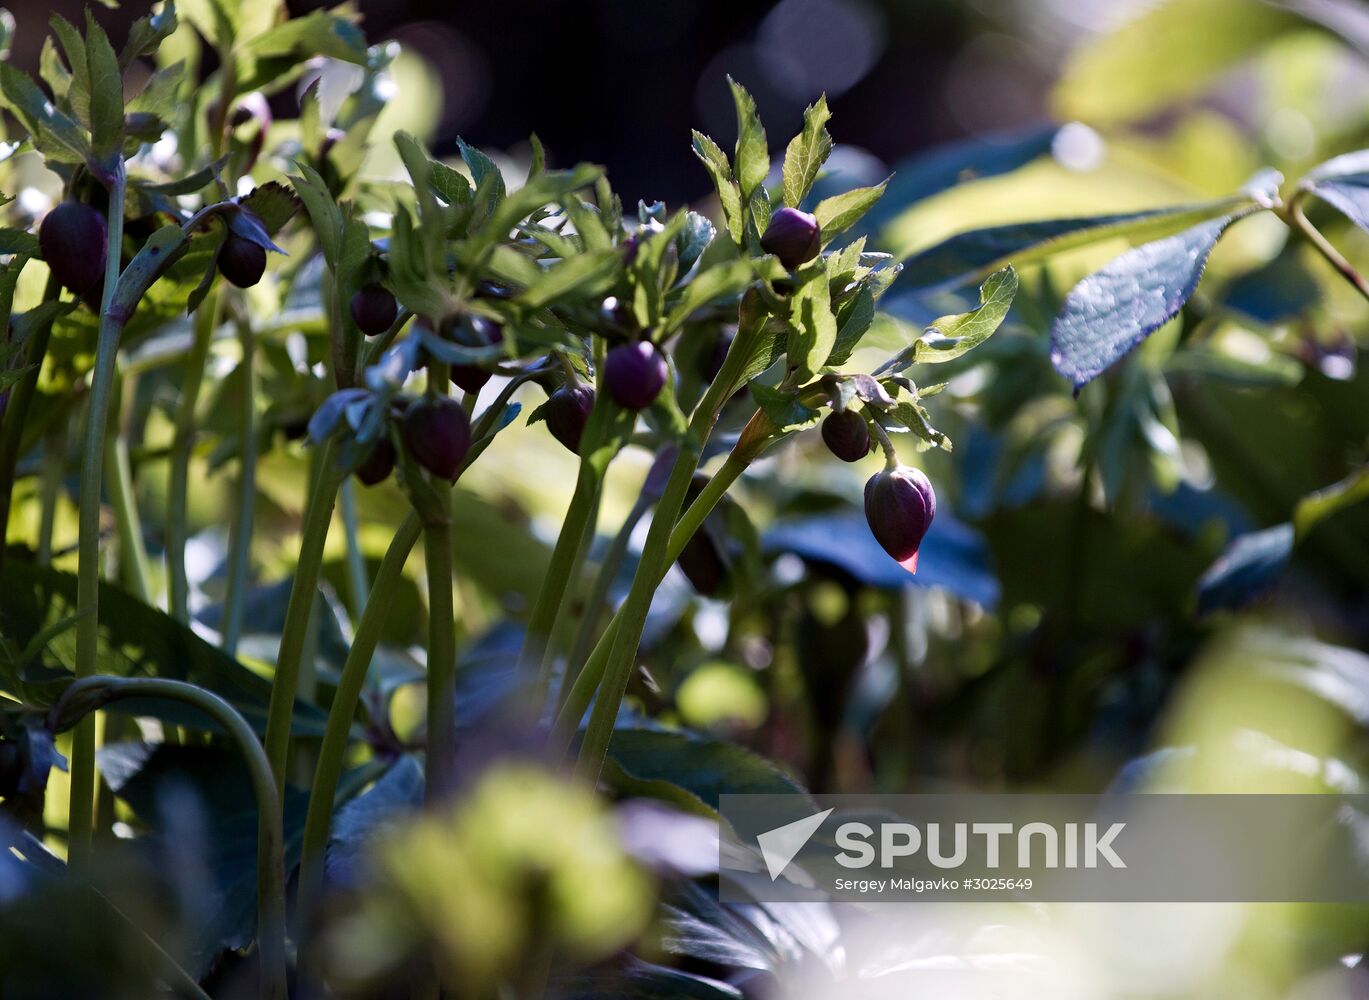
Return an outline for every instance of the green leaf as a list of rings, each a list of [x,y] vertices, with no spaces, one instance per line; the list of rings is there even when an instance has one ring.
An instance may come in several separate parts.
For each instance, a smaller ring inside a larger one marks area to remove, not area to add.
[[[939,448],[948,452],[952,451],[951,441],[945,434],[932,426],[926,409],[915,401],[901,401],[887,413],[893,420],[915,434],[930,446]]]
[[[565,260],[542,273],[537,280],[529,285],[519,300],[532,309],[542,308],[578,289],[583,290],[587,285],[598,290],[614,272],[621,258],[614,250],[586,252]]]
[[[37,237],[27,231],[10,228],[0,228],[0,254],[6,255],[19,253],[35,257],[40,252]]]
[[[959,357],[986,341],[999,327],[1009,312],[1019,287],[1019,280],[1015,270],[1010,266],[991,275],[980,288],[980,306],[966,313],[941,317],[928,327],[925,334],[913,346],[913,363],[943,363]]]
[[[709,137],[698,131],[693,131],[693,150],[710,175],[718,195],[723,214],[723,220],[734,242],[740,245],[744,237],[744,220],[741,195],[733,178],[731,166],[726,153]]]
[[[40,152],[65,162],[88,163],[93,160],[92,150],[86,134],[74,120],[56,109],[39,88],[28,76],[9,63],[0,63],[0,92],[6,104],[24,124]]]
[[[1069,293],[1051,331],[1051,358],[1053,366],[1078,389],[1104,371],[1178,313],[1195,290],[1211,251],[1231,223],[1257,210],[1252,208],[1211,220],[1167,238],[1142,245],[1122,255],[1101,270],[1084,279]]]
[[[780,390],[760,383],[752,383],[749,389],[758,406],[779,430],[806,425],[816,420],[820,413],[802,403],[797,392]]]
[[[308,213],[326,261],[331,267],[336,268],[341,252],[342,215],[324,179],[310,166],[301,160],[295,164],[301,175],[289,178]]]
[[[754,273],[749,261],[737,260],[715,266],[700,273],[684,289],[677,303],[670,311],[662,328],[662,335],[666,335],[682,326],[697,309],[713,301],[732,298],[741,293],[750,284]]]
[[[742,199],[749,202],[755,190],[762,185],[769,172],[770,164],[766,134],[760,122],[754,99],[743,86],[729,76],[728,81],[733,97],[737,115],[738,135],[734,158],[735,177],[740,187]]]
[[[783,187],[785,204],[792,207],[798,207],[807,195],[833,148],[833,140],[825,126],[830,117],[825,94],[817,102],[806,109],[802,131],[792,140],[787,148],[783,168]]]
[[[462,158],[470,170],[476,186],[477,201],[483,201],[485,218],[491,216],[495,207],[506,198],[507,192],[506,183],[497,165],[485,154],[458,137],[457,141]]]
[[[838,327],[830,303],[830,288],[824,267],[815,267],[790,300],[790,332],[787,350],[790,365],[797,373],[800,381],[807,381],[825,364],[837,341]]]
[[[854,224],[880,199],[888,183],[888,179],[875,186],[858,188],[823,200],[815,207],[814,214],[818,221],[824,246]]]
[[[125,69],[136,59],[154,54],[159,47],[176,29],[178,22],[174,0],[167,0],[160,11],[153,12],[138,18],[129,29],[128,35],[119,57],[120,68]]]
[[[1147,7],[1116,30],[1076,50],[1066,65],[1053,97],[1058,120],[1080,119],[1099,126],[1144,119],[1182,98],[1197,93],[1217,75],[1249,57],[1303,22],[1290,9],[1271,3],[1251,3],[1246,0],[1171,0]]]
[[[870,329],[876,314],[874,293],[868,288],[863,286],[853,299],[841,310],[837,337],[832,350],[826,362],[830,366],[839,366],[846,363],[864,335]]]
[[[243,47],[244,55],[257,58],[290,57],[300,59],[323,56],[365,66],[367,48],[365,36],[357,26],[345,18],[322,10],[284,21],[252,39]]]

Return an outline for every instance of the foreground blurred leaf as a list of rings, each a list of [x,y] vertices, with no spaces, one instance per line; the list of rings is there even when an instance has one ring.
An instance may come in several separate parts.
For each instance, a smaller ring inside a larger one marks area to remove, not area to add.
[[[1236,536],[1199,581],[1198,611],[1203,613],[1220,608],[1239,608],[1270,588],[1287,565],[1294,543],[1293,525],[1285,523],[1267,529]]]

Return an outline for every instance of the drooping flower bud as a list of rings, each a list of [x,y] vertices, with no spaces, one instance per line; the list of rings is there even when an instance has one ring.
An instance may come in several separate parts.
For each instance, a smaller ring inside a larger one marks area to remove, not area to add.
[[[76,294],[82,295],[94,288],[103,278],[106,259],[107,228],[105,218],[91,206],[68,200],[57,206],[45,216],[39,230],[39,243],[43,258],[59,283]]]
[[[405,446],[416,461],[435,476],[454,482],[460,471],[470,443],[470,427],[467,415],[461,405],[449,396],[425,397],[408,407],[403,417],[401,427]]]
[[[821,234],[819,224],[815,216],[790,207],[784,207],[775,212],[760,241],[762,249],[767,253],[775,255],[787,269],[792,270],[817,256],[821,248]]]
[[[824,420],[821,426],[821,433],[824,443],[835,456],[846,462],[857,462],[866,456],[871,448],[871,439],[865,418],[855,411],[847,409],[840,412],[832,412]]]
[[[357,327],[367,336],[376,336],[387,331],[397,318],[398,308],[395,296],[379,284],[368,284],[357,291],[350,300],[351,315]]]
[[[562,386],[552,393],[545,405],[545,419],[549,430],[555,439],[574,454],[578,454],[581,439],[595,401],[594,389],[586,385],[578,384],[573,386]]]
[[[465,318],[452,332],[457,343],[470,347],[483,347],[497,345],[503,341],[502,329],[498,323],[484,317],[472,315]],[[451,380],[464,391],[470,393],[479,392],[492,376],[491,371],[478,365],[455,365],[451,366]]]
[[[865,488],[865,511],[868,524],[874,537],[893,558],[911,572],[916,573],[919,547],[936,514],[936,498],[930,482],[920,470],[902,465],[896,468],[883,470],[868,481]]]
[[[378,439],[366,458],[355,468],[355,473],[360,481],[367,486],[373,486],[385,480],[394,468],[396,455],[394,447],[388,436]]]
[[[720,549],[715,539],[706,531],[701,529],[686,542],[677,559],[677,564],[697,593],[705,597],[712,597],[718,594],[728,579],[730,571],[730,562]]]
[[[654,402],[664,385],[668,374],[668,368],[664,357],[648,340],[617,346],[609,351],[604,361],[604,382],[612,398],[627,410],[637,411],[644,409]]]
[[[228,281],[240,288],[248,288],[258,283],[263,275],[266,264],[266,250],[258,244],[235,234],[230,234],[221,248],[218,259],[219,270]]]

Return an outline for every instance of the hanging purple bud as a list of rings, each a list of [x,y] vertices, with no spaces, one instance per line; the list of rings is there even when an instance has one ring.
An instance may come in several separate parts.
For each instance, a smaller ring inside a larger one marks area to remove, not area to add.
[[[574,454],[579,454],[580,442],[595,401],[594,389],[586,385],[578,384],[573,386],[562,386],[552,393],[544,407],[545,420],[549,430],[555,439]]]
[[[644,409],[654,402],[664,385],[668,374],[668,368],[665,359],[652,343],[646,340],[614,347],[606,356],[604,366],[604,382],[612,398],[627,410],[638,411]]]
[[[865,417],[850,409],[839,412],[832,412],[824,420],[821,426],[821,433],[824,443],[835,456],[846,462],[856,462],[867,456],[871,448],[871,439]]]
[[[873,536],[892,557],[912,573],[916,573],[919,547],[936,514],[936,501],[934,491],[928,479],[919,469],[903,466],[879,472],[867,482],[865,489],[865,514]]]
[[[72,292],[83,296],[103,280],[106,257],[107,228],[105,218],[92,207],[75,201],[66,201],[56,207],[45,216],[39,228],[39,243],[43,258],[57,281]]]
[[[416,461],[431,473],[439,478],[454,481],[458,476],[470,444],[470,429],[469,420],[462,406],[449,396],[424,397],[408,407],[402,419],[401,429],[405,446]]]
[[[350,309],[353,320],[359,329],[367,336],[376,336],[386,332],[395,321],[398,314],[398,307],[395,297],[380,284],[368,284],[357,291],[350,300]]]

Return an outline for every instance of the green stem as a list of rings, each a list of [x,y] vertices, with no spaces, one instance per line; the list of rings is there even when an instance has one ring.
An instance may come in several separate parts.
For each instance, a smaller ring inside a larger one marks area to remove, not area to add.
[[[242,378],[239,419],[240,437],[240,470],[236,520],[232,526],[223,621],[223,649],[231,656],[235,656],[241,634],[245,592],[249,582],[253,520],[256,492],[255,472],[257,456],[254,379],[255,336],[248,318],[242,315],[236,324],[242,353],[240,368]]]
[[[357,621],[367,603],[370,589],[365,562],[359,539],[359,521],[356,507],[355,490],[352,478],[348,477],[342,483],[339,495],[340,507],[346,542],[346,570],[353,622]]]
[[[169,611],[172,617],[183,624],[189,623],[188,599],[189,595],[185,556],[188,539],[188,491],[189,471],[195,440],[195,415],[213,334],[219,323],[222,296],[212,291],[195,315],[193,342],[185,364],[180,396],[175,417],[175,428],[171,454],[166,541],[166,555],[169,584]]]
[[[576,636],[567,659],[566,671],[562,682],[560,699],[563,704],[585,662],[608,599],[609,592],[627,551],[632,533],[650,506],[648,498],[640,495],[611,542],[597,571]]]
[[[106,429],[119,342],[126,315],[117,315],[110,309],[120,273],[126,175],[120,158],[110,186],[107,226],[106,266],[96,357],[91,379],[78,506],[79,521],[77,611],[75,673],[78,679],[96,674],[99,636],[98,612],[100,504]],[[95,733],[93,717],[87,717],[77,726],[72,738],[70,766],[69,861],[80,866],[89,858],[92,838],[95,778]]]
[[[299,555],[285,615],[268,713],[265,746],[277,784],[283,789],[289,750],[291,723],[301,669],[301,662],[320,576],[326,540],[341,479],[333,461],[333,444],[329,442],[323,446],[319,463],[320,467],[305,515]]]
[[[1287,223],[1302,234],[1315,249],[1365,298],[1369,300],[1369,283],[1357,270],[1315,226],[1307,218],[1302,207],[1302,196],[1306,192],[1301,192],[1291,199],[1284,216]]]
[[[552,743],[559,752],[568,748],[590,703],[605,674],[611,650],[615,646],[622,623],[623,611],[622,607],[614,615],[573,683],[556,720]],[[649,588],[653,593],[671,564],[675,561],[717,503],[755,457],[734,452],[685,511],[671,531],[664,557]],[[658,505],[656,517],[660,517],[662,508]]]
[[[57,421],[47,434],[44,444],[40,491],[40,505],[41,513],[37,547],[37,560],[40,565],[49,565],[52,557],[52,546],[58,500],[61,493],[62,481],[65,472],[67,439],[66,435],[67,425],[65,421]]]
[[[336,791],[350,739],[351,727],[373,655],[390,611],[394,589],[401,582],[406,561],[420,535],[422,528],[418,515],[412,510],[399,527],[379,567],[374,585],[362,611],[334,695],[314,775],[304,830],[297,906],[302,922],[309,921],[322,880],[324,855],[329,835]]]
[[[283,824],[280,797],[270,764],[250,725],[230,704],[211,692],[185,682],[155,678],[124,678],[90,675],[69,685],[50,715],[55,729],[62,719],[62,710],[74,700],[78,705],[88,692],[94,695],[92,703],[80,706],[85,709],[78,727],[92,720],[93,709],[126,698],[157,698],[177,701],[197,708],[211,718],[235,742],[247,765],[258,809],[258,920],[257,933],[261,966],[260,995],[271,1000],[284,1000],[287,995],[285,924],[286,910]]]
[[[592,529],[591,523],[601,482],[587,460],[583,460],[573,493],[540,588],[530,613],[520,661],[520,671],[529,671],[534,664],[540,663],[533,703],[540,704],[548,685],[553,655],[551,638],[558,610],[565,602],[568,588],[574,575],[586,532]]]
[[[424,527],[424,547],[429,596],[429,635],[427,661],[427,749],[425,771],[425,797],[430,802],[437,800],[448,787],[455,746],[455,656],[456,645],[453,582],[452,529],[449,514],[445,520],[429,520]],[[450,507],[447,490],[438,493],[442,505]]]
[[[2,568],[16,470],[22,447],[23,431],[29,408],[33,399],[50,340],[52,321],[39,325],[33,334],[33,340],[25,361],[32,367],[12,388],[7,402],[0,410],[0,568]],[[46,284],[43,302],[54,301],[60,296],[61,287],[51,274]]]
[[[120,574],[128,590],[145,603],[152,602],[148,558],[141,528],[141,517],[138,509],[127,440],[116,430],[106,436],[105,453],[107,472],[105,487],[114,513],[119,540],[119,558]],[[111,396],[111,410],[116,414],[121,410],[124,391],[124,379],[117,362]]]

